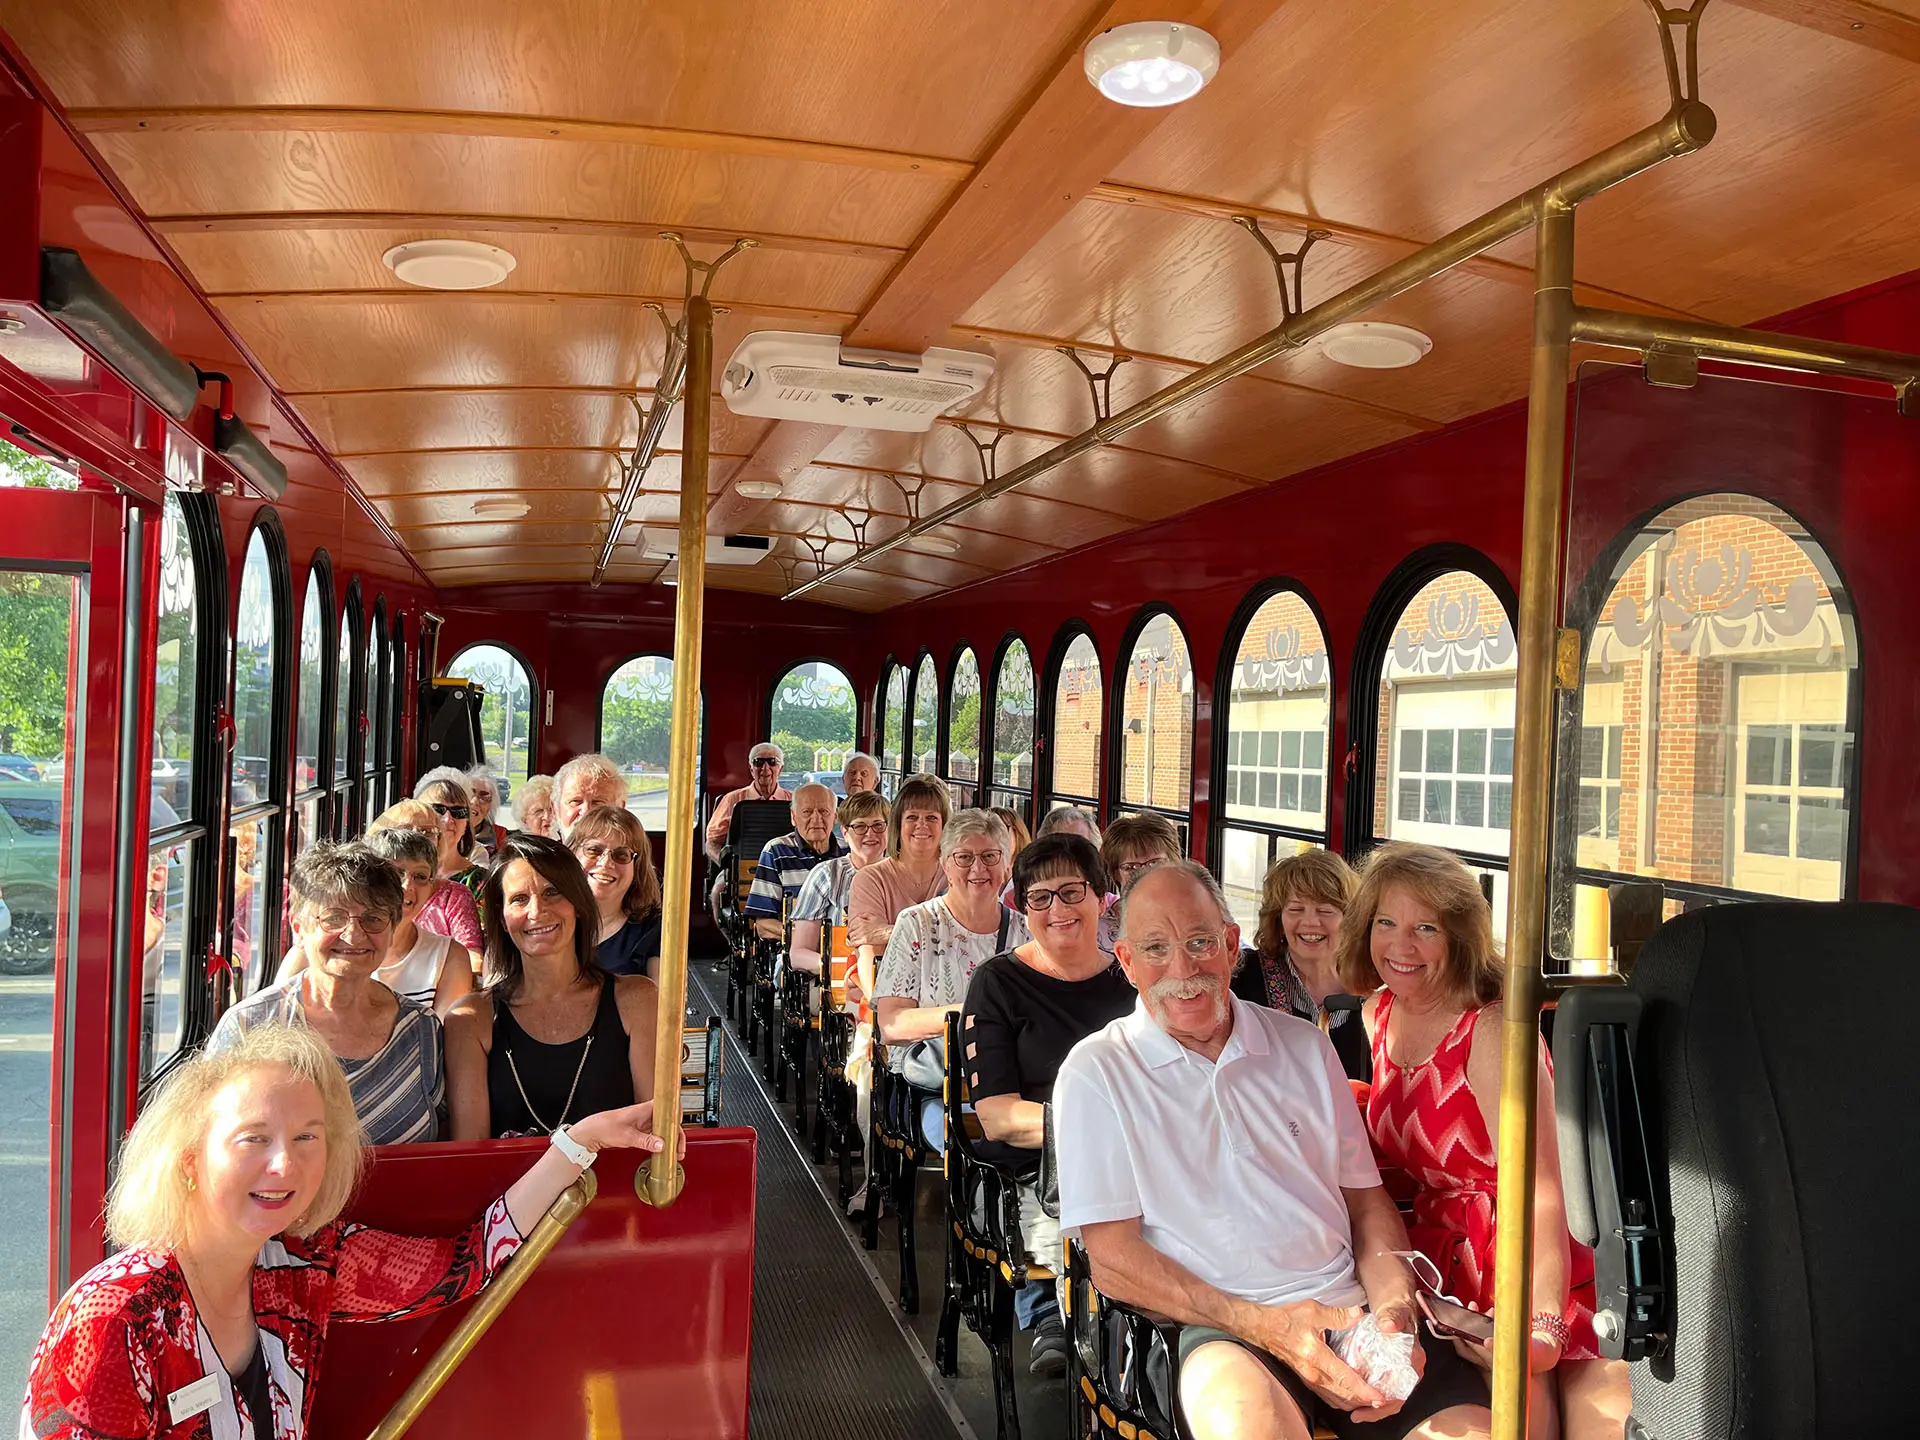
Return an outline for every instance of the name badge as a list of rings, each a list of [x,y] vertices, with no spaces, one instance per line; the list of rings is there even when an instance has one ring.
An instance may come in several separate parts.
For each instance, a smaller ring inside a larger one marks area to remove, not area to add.
[[[192,1382],[171,1392],[167,1398],[171,1424],[176,1426],[215,1407],[222,1400],[222,1389],[217,1374],[207,1374]]]

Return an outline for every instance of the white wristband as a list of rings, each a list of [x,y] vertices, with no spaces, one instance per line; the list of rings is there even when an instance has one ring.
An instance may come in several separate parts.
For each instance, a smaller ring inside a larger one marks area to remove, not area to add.
[[[598,1153],[577,1142],[564,1126],[553,1131],[550,1137],[551,1143],[572,1164],[584,1170],[592,1168]]]

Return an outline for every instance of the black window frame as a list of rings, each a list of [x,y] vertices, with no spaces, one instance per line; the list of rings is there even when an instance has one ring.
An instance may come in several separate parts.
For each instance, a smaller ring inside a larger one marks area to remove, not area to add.
[[[261,541],[266,564],[274,629],[270,657],[267,778],[262,799],[235,809],[229,800],[226,834],[228,882],[223,917],[226,955],[233,957],[237,904],[237,827],[248,822],[262,825],[259,848],[264,857],[261,931],[253,936],[254,972],[242,978],[242,988],[249,992],[270,980],[283,950],[279,933],[282,909],[277,899],[283,892],[287,866],[287,836],[291,812],[289,789],[294,724],[293,704],[297,633],[291,593],[291,570],[285,534],[276,512],[264,505],[254,518],[242,556],[243,589],[246,560],[256,539]],[[230,646],[229,714],[237,711],[238,638]],[[238,594],[229,613],[236,617],[230,634],[237,637]],[[228,781],[231,795],[231,760]]]
[[[357,576],[349,581],[340,609],[340,626],[330,658],[335,669],[334,683],[337,688],[342,669],[348,686],[345,715],[346,724],[344,773],[338,773],[340,757],[336,752],[328,769],[330,834],[337,841],[346,841],[360,834],[360,776],[366,737],[364,686],[365,671],[366,619],[360,582]],[[338,688],[332,692],[336,707],[329,713],[337,746],[340,715]],[[342,662],[339,641],[345,638],[346,657]]]
[[[858,688],[846,667],[836,660],[822,655],[806,655],[788,662],[767,688],[763,708],[761,736],[771,739],[775,731],[773,710],[780,690],[791,675],[803,666],[814,665],[831,666],[846,684],[853,701],[853,734],[848,747],[849,753],[859,750],[860,709]],[[814,773],[815,767],[809,765],[803,768],[809,773]],[[795,757],[789,756],[785,758],[790,766]]]
[[[1105,794],[1087,796],[1058,788],[1056,730],[1059,715],[1058,690],[1067,655],[1075,643],[1083,637],[1092,646],[1101,682],[1100,718],[1101,730],[1095,757],[1095,789],[1105,792],[1107,773],[1106,753],[1109,739],[1107,710],[1108,666],[1090,624],[1076,617],[1063,623],[1056,632],[1051,645],[1036,703],[1036,769],[1037,773],[1044,762],[1046,785],[1035,789],[1046,797],[1041,814],[1065,803],[1091,811],[1104,826],[1106,815]]]
[[[483,639],[464,644],[450,659],[443,673],[450,676],[458,674],[455,664],[460,657],[477,648],[492,648],[502,652],[518,665],[528,684],[529,694],[528,745],[529,767],[526,775],[516,776],[509,771],[503,773],[509,789],[538,773],[536,760],[542,736],[539,697],[543,694],[536,671],[523,651],[513,644],[495,639]],[[596,738],[599,730],[599,704],[604,702],[605,685],[604,681],[596,705]],[[483,753],[477,763],[488,763]],[[607,674],[609,680],[619,667]],[[634,654],[629,660],[642,657]]]
[[[1027,656],[1029,671],[1033,673],[1033,649],[1018,630],[1007,630],[996,647],[990,673],[983,676],[982,725],[981,745],[983,768],[984,804],[990,807],[1011,808],[1027,822],[1030,832],[1038,827],[1036,800],[1039,793],[1038,773],[1041,762],[1041,695],[1034,694],[1033,739],[1029,757],[1029,786],[1024,790],[995,780],[1000,681],[1005,659],[1017,643]]]
[[[324,548],[316,549],[310,561],[297,619],[293,654],[297,670],[309,599],[317,604],[320,624],[318,726],[313,784],[305,789],[296,789],[291,797],[290,852],[295,859],[314,843],[330,835],[335,719],[335,675],[338,665],[332,562]],[[298,750],[299,706],[305,701],[296,684],[291,724],[296,759]],[[310,802],[315,806],[311,835],[304,833],[299,821],[302,806]]]
[[[1107,763],[1105,782],[1109,799],[1106,814],[1108,820],[1129,813],[1157,813],[1174,825],[1181,838],[1182,852],[1191,854],[1192,812],[1195,790],[1192,752],[1188,761],[1188,808],[1184,811],[1147,802],[1127,801],[1124,796],[1125,744],[1116,742],[1124,733],[1124,710],[1127,687],[1120,682],[1147,627],[1163,615],[1178,629],[1188,655],[1193,684],[1188,698],[1191,750],[1197,750],[1198,734],[1197,694],[1200,675],[1189,628],[1172,605],[1156,601],[1137,611],[1122,634],[1111,671],[1113,683],[1108,686],[1106,724],[1103,740]],[[1147,776],[1147,788],[1151,793],[1151,776]]]

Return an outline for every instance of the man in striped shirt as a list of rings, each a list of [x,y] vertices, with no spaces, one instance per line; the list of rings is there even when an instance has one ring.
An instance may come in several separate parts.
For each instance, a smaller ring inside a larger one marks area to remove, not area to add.
[[[794,830],[767,843],[762,852],[743,912],[752,919],[757,933],[774,941],[782,938],[782,901],[795,899],[806,877],[817,866],[847,853],[847,847],[835,830],[836,799],[828,786],[815,782],[800,786],[791,800]]]

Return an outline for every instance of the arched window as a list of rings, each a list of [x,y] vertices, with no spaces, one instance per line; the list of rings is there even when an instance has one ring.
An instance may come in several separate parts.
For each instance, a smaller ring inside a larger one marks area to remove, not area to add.
[[[216,621],[221,590],[218,522],[206,497],[167,494],[162,507],[154,680],[155,704],[144,925],[139,1076],[142,1084],[159,1072],[173,1056],[208,1033],[214,1008],[204,957],[217,932],[212,912],[221,859],[208,826],[219,817],[219,779],[209,768],[216,747],[210,719],[225,696],[220,660],[224,627]]]
[[[1169,612],[1152,612],[1139,626],[1122,668],[1116,672],[1118,715],[1113,760],[1117,773],[1117,810],[1152,810],[1163,814],[1178,827],[1185,844],[1190,810],[1193,736],[1193,667],[1184,632]]]
[[[597,747],[628,773],[629,806],[652,834],[664,831],[667,819],[673,688],[673,662],[669,657],[651,654],[634,657],[617,668],[606,681],[600,699]],[[705,713],[702,695],[698,730],[695,795],[703,794]]]
[[[816,773],[835,781],[847,757],[856,747],[856,709],[853,683],[839,667],[824,661],[807,661],[791,667],[774,685],[769,693],[768,737],[784,751],[788,772]]]
[[[993,758],[988,804],[1012,808],[1033,824],[1035,682],[1030,653],[1022,640],[1014,636],[1004,643],[993,681],[990,742]]]
[[[896,794],[906,768],[905,740],[908,674],[904,666],[889,662],[881,694],[881,751],[882,789],[889,798]]]
[[[1570,844],[1579,876],[1595,892],[1620,875],[1658,878],[1671,913],[1691,903],[1758,895],[1834,901],[1850,894],[1859,702],[1857,641],[1847,597],[1832,562],[1803,526],[1777,507],[1745,494],[1712,494],[1675,504],[1641,528],[1586,586],[1605,597],[1585,621],[1588,639],[1577,731],[1562,734],[1556,843],[1563,858]],[[1575,935],[1558,926],[1556,940],[1587,960],[1604,953],[1604,898],[1597,894],[1574,915]]]
[[[1486,581],[1468,570],[1450,570],[1429,580],[1406,605],[1395,622],[1378,676],[1373,833],[1378,838],[1411,840],[1453,848],[1489,878],[1496,934],[1505,934],[1506,874],[1510,839],[1517,646],[1513,625],[1500,599]]]
[[[328,634],[330,575],[324,554],[316,554],[310,570],[302,608],[295,755],[296,854],[321,837],[322,814],[327,782],[327,726]]]
[[[979,772],[979,747],[981,727],[981,679],[977,660],[970,646],[961,650],[954,664],[950,686],[946,749],[947,757],[946,777],[952,789],[955,806],[964,807],[977,803]]]
[[[244,560],[234,641],[234,747],[231,774],[230,844],[233,857],[233,893],[227,949],[239,989],[245,994],[270,979],[279,954],[279,906],[268,902],[281,893],[284,837],[286,668],[289,603],[285,553],[277,528],[265,519],[254,527]]]
[[[1215,692],[1226,691],[1225,730],[1214,809],[1219,837],[1218,857],[1223,885],[1244,930],[1257,924],[1261,884],[1268,868],[1278,859],[1326,842],[1331,675],[1324,632],[1308,600],[1295,590],[1283,589],[1268,594],[1247,618],[1231,651],[1231,671]]]
[[[333,678],[335,703],[332,756],[333,792],[330,808],[331,828],[335,838],[342,841],[359,832],[358,819],[354,802],[354,778],[364,737],[359,726],[361,705],[358,654],[363,628],[358,582],[349,585],[339,624],[337,662]]]
[[[485,763],[505,784],[510,796],[511,787],[532,774],[532,757],[535,752],[533,730],[532,681],[528,668],[515,653],[494,643],[468,646],[451,660],[445,674],[471,681],[482,687],[481,724]]]
[[[1051,764],[1051,792],[1048,804],[1075,804],[1097,815],[1101,813],[1101,745],[1104,717],[1104,691],[1100,658],[1091,635],[1082,630],[1071,638],[1060,658],[1054,684],[1049,741]]]
[[[364,735],[362,759],[361,807],[363,832],[384,807],[382,782],[387,734],[385,715],[388,699],[385,684],[385,598],[376,598],[367,631],[368,640],[364,655],[363,703]]]
[[[910,700],[911,714],[911,768],[921,774],[936,774],[938,769],[938,725],[940,705],[938,673],[931,655],[923,653],[915,673]]]

